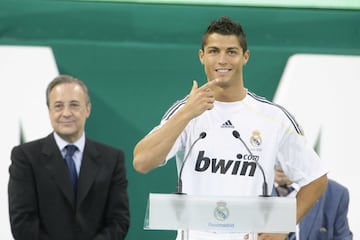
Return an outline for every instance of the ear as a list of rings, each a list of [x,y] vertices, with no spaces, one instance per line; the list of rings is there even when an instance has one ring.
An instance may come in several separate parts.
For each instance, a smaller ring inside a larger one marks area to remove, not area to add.
[[[245,66],[248,61],[250,57],[250,51],[248,50],[246,50],[243,56],[243,63]]]
[[[204,55],[204,51],[201,49],[199,49],[198,56],[199,54],[199,59],[202,65],[203,63],[204,65],[204,59],[203,61]]]
[[[91,103],[88,103],[86,106],[87,118],[90,116],[91,110]]]

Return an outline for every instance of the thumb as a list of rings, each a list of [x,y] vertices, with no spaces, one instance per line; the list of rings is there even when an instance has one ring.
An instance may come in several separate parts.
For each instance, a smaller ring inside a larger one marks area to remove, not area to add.
[[[194,90],[198,88],[198,84],[196,80],[193,80],[193,83],[192,90]]]

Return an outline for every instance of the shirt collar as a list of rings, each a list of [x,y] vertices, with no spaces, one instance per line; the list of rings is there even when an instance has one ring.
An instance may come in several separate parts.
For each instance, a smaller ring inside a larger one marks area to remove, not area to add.
[[[70,143],[61,138],[55,131],[54,133],[54,137],[57,145],[61,151],[63,151],[66,145],[71,144],[75,145],[81,153],[83,152],[85,145],[85,133],[83,133],[81,137],[76,141],[72,143]]]

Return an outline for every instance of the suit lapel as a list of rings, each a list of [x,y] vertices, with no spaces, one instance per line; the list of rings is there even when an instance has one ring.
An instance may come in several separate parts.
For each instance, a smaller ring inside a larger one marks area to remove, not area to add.
[[[66,198],[73,207],[75,207],[75,198],[68,170],[65,162],[58,147],[52,134],[50,134],[45,140],[42,151],[44,157],[43,159],[43,163],[45,167],[49,172],[52,177]]]
[[[82,161],[79,178],[78,185],[77,207],[79,207],[82,202],[85,198],[89,191],[96,177],[98,169],[99,169],[99,164],[97,161],[99,154],[94,143],[87,139],[86,140]]]

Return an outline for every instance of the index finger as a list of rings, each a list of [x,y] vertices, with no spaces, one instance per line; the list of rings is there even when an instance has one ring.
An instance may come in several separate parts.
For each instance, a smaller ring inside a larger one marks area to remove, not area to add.
[[[217,79],[212,79],[214,80],[211,80],[206,83],[200,87],[198,88],[202,90],[203,90],[207,88],[211,88],[213,86],[217,83]]]

